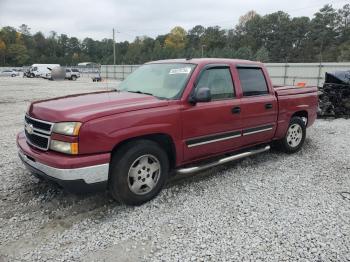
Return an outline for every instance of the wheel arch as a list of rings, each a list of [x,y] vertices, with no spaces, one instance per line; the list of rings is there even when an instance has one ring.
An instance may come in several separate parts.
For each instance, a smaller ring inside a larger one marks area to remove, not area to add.
[[[292,119],[294,117],[299,117],[303,119],[304,121],[305,125],[307,125],[309,117],[309,115],[307,111],[308,110],[301,110],[296,112],[295,112],[292,114],[290,119]],[[304,119],[304,118],[306,118],[306,122]]]
[[[155,134],[150,134],[138,136],[126,139],[121,141],[114,146],[111,153],[113,155],[117,153],[122,147],[131,142],[133,142],[139,140],[149,140],[154,142],[161,146],[166,151],[169,161],[169,163],[170,169],[174,168],[176,164],[176,149],[175,144],[171,136],[167,134],[163,133],[153,133]]]

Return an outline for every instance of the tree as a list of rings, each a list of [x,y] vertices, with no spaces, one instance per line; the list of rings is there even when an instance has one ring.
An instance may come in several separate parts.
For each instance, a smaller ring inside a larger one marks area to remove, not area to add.
[[[226,40],[226,34],[225,30],[220,29],[220,27],[218,26],[213,26],[215,27],[210,27],[206,28],[201,38],[201,45],[205,45],[206,49],[222,48],[225,46]]]
[[[345,43],[340,46],[340,54],[338,58],[338,61],[341,62],[350,62],[350,41],[349,41]]]
[[[25,64],[29,57],[27,53],[27,50],[25,46],[20,44],[11,44],[8,49],[9,58],[12,60],[15,65],[19,65],[22,66]]]
[[[5,59],[6,49],[6,45],[4,41],[0,39],[0,50],[1,64],[4,65],[5,65]]]
[[[291,53],[293,48],[292,44],[293,40],[291,34],[291,21],[290,16],[286,13],[280,11],[264,16],[262,20],[262,27],[261,34],[263,39],[262,44],[264,46],[268,49],[270,58],[272,61],[281,62],[290,61]]]
[[[29,25],[23,24],[19,26],[19,30],[18,31],[23,35],[29,36],[31,35],[30,30],[31,29],[27,26]]]
[[[241,59],[245,59],[249,60],[253,59],[253,53],[250,47],[242,47],[238,49],[234,54],[234,58]]]
[[[237,49],[243,46],[249,46],[255,53],[262,45],[266,45],[266,37],[263,30],[265,30],[263,22],[263,18],[259,15],[255,14],[257,15],[252,16],[248,16],[245,18],[241,18],[241,23],[237,25],[233,31],[229,31],[228,36],[229,44],[232,48]]]
[[[313,43],[313,47],[310,51],[314,56],[314,60],[319,61],[336,61],[337,56],[338,46],[337,40],[338,34],[336,30],[337,24],[337,18],[338,16],[336,10],[330,5],[326,5],[317,12],[311,22],[310,39]]]
[[[349,40],[350,40],[350,4],[347,4],[343,6],[343,8],[338,10],[337,23],[337,29],[340,36],[339,37],[340,42],[345,42]]]
[[[171,30],[169,35],[166,37],[165,42],[165,47],[169,48],[178,49],[182,49],[185,47],[186,43],[186,32],[182,27],[176,26],[178,27],[175,27]]]
[[[244,28],[247,22],[251,20],[258,15],[256,11],[254,10],[252,10],[248,12],[244,15],[239,18],[239,22],[238,27],[240,27]]]
[[[187,42],[187,47],[191,49],[199,49],[200,47],[200,42],[203,35],[205,31],[205,29],[204,27],[200,25],[197,25],[190,30],[189,31],[187,37],[188,41]]]
[[[330,5],[323,6],[311,19],[307,17],[290,17],[287,13],[280,11],[262,16],[252,10],[240,17],[239,22],[235,27],[224,29],[217,26],[204,27],[198,24],[186,32],[184,28],[178,26],[174,28],[167,34],[159,35],[154,39],[146,36],[139,36],[130,42],[126,41],[116,44],[116,62],[129,64],[138,63],[143,63],[150,60],[185,57],[201,57],[203,48],[205,56],[212,57],[240,58],[245,59],[256,59],[262,61],[287,62],[349,61],[350,23],[350,4],[346,4],[341,8],[336,10]],[[89,61],[104,64],[109,64],[113,62],[113,39],[95,40],[91,38],[86,38],[82,40],[52,31],[46,36],[40,32],[31,33],[29,25],[22,24],[17,28],[6,26],[0,29],[0,64],[8,66],[36,63],[59,63],[63,65],[67,65],[81,61]]]
[[[269,62],[269,55],[268,51],[265,47],[261,47],[256,53],[255,56],[255,60],[262,62]]]
[[[290,62],[306,62],[313,61],[313,53],[309,51],[313,48],[312,40],[310,42],[310,30],[311,22],[308,17],[296,17],[291,20],[291,26],[289,34],[290,34],[291,48],[290,54],[288,60]]]

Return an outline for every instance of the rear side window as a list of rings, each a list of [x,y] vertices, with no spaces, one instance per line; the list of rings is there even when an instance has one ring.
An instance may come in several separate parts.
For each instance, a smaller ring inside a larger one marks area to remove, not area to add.
[[[251,96],[268,94],[268,87],[263,72],[261,68],[238,68],[239,78],[240,80],[243,93],[243,96]]]
[[[77,69],[72,69],[72,72],[79,72],[79,70]]]
[[[229,68],[211,68],[204,71],[201,75],[196,88],[207,87],[210,89],[212,98],[214,100],[228,99],[234,97],[234,88],[231,75]]]

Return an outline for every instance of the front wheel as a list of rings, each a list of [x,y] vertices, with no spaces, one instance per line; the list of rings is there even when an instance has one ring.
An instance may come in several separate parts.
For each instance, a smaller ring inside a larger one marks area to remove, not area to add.
[[[280,145],[283,151],[287,153],[294,153],[300,150],[305,140],[306,134],[306,125],[302,118],[298,117],[293,117],[290,122],[287,132],[285,136],[281,141],[280,139]]]
[[[109,186],[110,192],[115,199],[123,203],[130,205],[140,205],[152,199],[160,192],[168,177],[169,165],[167,154],[157,143],[147,140],[138,140],[127,144],[121,147],[112,158],[110,173],[110,177]]]

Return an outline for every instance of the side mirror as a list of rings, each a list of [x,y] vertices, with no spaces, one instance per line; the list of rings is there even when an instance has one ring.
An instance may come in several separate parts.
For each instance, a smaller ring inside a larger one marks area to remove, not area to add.
[[[193,95],[191,96],[190,101],[190,102],[194,104],[198,102],[210,102],[211,100],[211,92],[209,88],[207,87],[200,87],[202,88],[195,89],[195,91]]]

